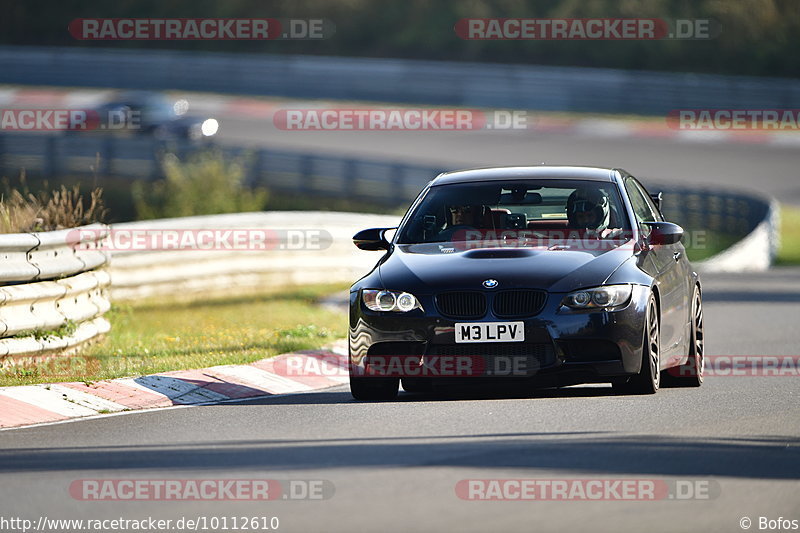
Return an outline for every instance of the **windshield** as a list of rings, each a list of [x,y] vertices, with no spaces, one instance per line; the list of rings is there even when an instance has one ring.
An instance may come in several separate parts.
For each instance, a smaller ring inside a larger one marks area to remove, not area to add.
[[[629,232],[630,226],[617,189],[613,183],[583,180],[508,180],[433,186],[409,217],[399,233],[397,244],[464,241],[477,238],[506,239],[536,238],[540,239],[572,237],[606,239],[618,239]]]

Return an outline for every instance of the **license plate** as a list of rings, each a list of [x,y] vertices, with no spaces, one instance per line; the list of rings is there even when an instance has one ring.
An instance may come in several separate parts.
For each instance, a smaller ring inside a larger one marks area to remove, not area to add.
[[[461,343],[511,342],[520,342],[524,341],[524,322],[492,322],[470,323],[455,323],[455,343]]]

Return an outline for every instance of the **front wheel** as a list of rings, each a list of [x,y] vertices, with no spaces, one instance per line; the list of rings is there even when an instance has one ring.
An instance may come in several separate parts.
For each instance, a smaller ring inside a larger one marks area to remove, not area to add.
[[[399,386],[399,378],[367,377],[355,377],[350,375],[350,387],[352,396],[357,400],[364,401],[389,401],[397,397]]]
[[[655,297],[652,293],[648,301],[642,352],[642,361],[640,373],[631,377],[625,382],[616,382],[612,384],[614,390],[623,394],[653,394],[658,391],[660,384],[660,325],[658,309]]]

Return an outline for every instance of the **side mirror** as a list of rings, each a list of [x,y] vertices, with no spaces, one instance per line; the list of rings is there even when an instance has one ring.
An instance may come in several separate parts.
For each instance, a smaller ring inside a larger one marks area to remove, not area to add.
[[[356,247],[362,250],[372,251],[379,250],[387,250],[392,246],[385,238],[385,232],[393,228],[372,228],[360,231],[353,237],[353,241]]]
[[[650,233],[647,238],[647,242],[652,245],[666,245],[678,243],[681,239],[684,232],[683,228],[676,224],[668,222],[645,222],[644,224],[650,228]]]
[[[654,193],[650,193],[649,195],[651,199],[660,212],[661,210],[663,196],[663,192],[658,191],[660,192]]]

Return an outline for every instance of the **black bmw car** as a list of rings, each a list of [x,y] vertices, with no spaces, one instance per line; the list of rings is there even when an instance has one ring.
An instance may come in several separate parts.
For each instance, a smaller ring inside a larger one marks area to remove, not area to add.
[[[395,397],[401,383],[406,391],[425,391],[445,383],[487,382],[529,384],[533,387],[555,387],[594,382],[609,383],[620,393],[652,394],[663,384],[698,386],[703,382],[703,318],[700,280],[685,256],[682,227],[664,220],[660,211],[660,195],[650,195],[639,181],[622,169],[563,166],[540,166],[478,169],[444,173],[429,183],[415,200],[397,228],[364,229],[353,237],[359,249],[386,251],[372,271],[351,286],[349,319],[350,383],[353,397],[360,400],[385,400]]]

